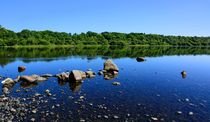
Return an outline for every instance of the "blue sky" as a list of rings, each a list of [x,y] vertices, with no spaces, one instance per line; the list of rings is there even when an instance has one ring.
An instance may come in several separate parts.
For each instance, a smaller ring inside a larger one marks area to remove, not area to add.
[[[159,34],[172,35],[202,36],[210,36],[210,0],[1,0],[0,5],[0,25],[9,29],[16,31],[21,31],[22,29],[41,30],[50,30],[62,32],[78,33],[83,32],[89,31],[100,32],[106,31],[117,32],[138,32]]]

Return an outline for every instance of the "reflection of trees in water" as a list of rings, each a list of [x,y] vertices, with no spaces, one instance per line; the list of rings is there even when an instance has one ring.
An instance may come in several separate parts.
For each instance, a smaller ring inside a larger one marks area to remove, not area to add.
[[[28,48],[24,47],[20,48],[0,48],[0,65],[3,66],[11,62],[15,61],[14,58],[24,58],[23,62],[39,61],[41,60],[46,61],[50,61],[54,60],[58,57],[62,57],[65,59],[64,57],[71,56],[80,56],[84,57],[89,60],[95,59],[98,56],[102,56],[105,60],[109,57],[116,58],[125,57],[129,57],[148,56],[146,57],[153,56],[174,55],[181,55],[194,54],[192,55],[199,54],[210,54],[210,47],[155,47],[150,46],[146,47],[134,46],[121,47],[117,46],[90,46],[82,47],[77,46],[75,47],[54,47],[46,48],[48,47],[32,48]],[[34,58],[33,60],[26,58]]]

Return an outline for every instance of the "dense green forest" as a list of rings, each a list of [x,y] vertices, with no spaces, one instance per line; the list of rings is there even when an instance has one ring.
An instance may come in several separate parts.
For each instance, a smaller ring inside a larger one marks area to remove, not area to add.
[[[0,46],[11,46],[22,45],[20,46],[29,45],[123,45],[121,46],[130,45],[163,45],[184,46],[210,46],[210,37],[197,37],[175,36],[167,36],[154,34],[136,33],[125,33],[111,32],[107,32],[97,33],[89,31],[85,33],[75,34],[77,33],[71,34],[72,33],[58,32],[54,32],[49,30],[43,31],[34,31],[25,29],[20,32],[15,32],[4,28],[4,27],[0,26]]]

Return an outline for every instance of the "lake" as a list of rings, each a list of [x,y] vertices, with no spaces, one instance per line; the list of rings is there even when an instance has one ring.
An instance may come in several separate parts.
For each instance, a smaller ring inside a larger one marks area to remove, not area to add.
[[[74,121],[87,122],[96,121],[143,122],[159,121],[172,122],[206,122],[210,121],[210,56],[210,47],[118,47],[54,47],[50,48],[0,48],[0,69],[1,81],[8,77],[14,79],[18,76],[35,74],[40,75],[48,73],[53,75],[72,70],[76,70],[87,71],[89,68],[97,74],[94,78],[87,78],[81,83],[60,82],[56,77],[51,77],[46,81],[29,84],[18,82],[9,90],[11,92],[6,96],[12,101],[17,100],[18,104],[4,105],[9,103],[0,101],[0,121],[10,120],[17,121]],[[111,79],[107,79],[96,73],[103,68],[104,63],[107,59],[111,59],[119,68],[119,74]],[[25,72],[18,72],[18,66],[26,66]],[[145,57],[146,61],[138,62],[135,57]],[[181,72],[186,71],[186,77],[182,77]],[[46,90],[50,90],[51,96],[46,95]],[[112,82],[119,82],[121,85],[113,85]],[[0,90],[0,95],[3,95],[2,90]],[[2,88],[3,84],[0,84],[0,88]]]

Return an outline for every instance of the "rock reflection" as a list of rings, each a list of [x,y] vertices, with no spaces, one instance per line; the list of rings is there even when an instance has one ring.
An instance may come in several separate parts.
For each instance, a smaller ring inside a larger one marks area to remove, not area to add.
[[[62,86],[66,85],[67,81],[62,80],[58,79],[58,83],[61,87]]]
[[[111,80],[117,77],[119,75],[111,72],[107,72],[105,73],[104,74],[104,79],[107,80]]]
[[[72,92],[76,92],[80,91],[82,85],[83,84],[79,82],[77,83],[69,83],[69,86]]]
[[[29,82],[24,82],[24,81],[20,83],[21,88],[31,88],[37,86],[39,84],[36,82],[31,83]]]

